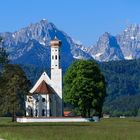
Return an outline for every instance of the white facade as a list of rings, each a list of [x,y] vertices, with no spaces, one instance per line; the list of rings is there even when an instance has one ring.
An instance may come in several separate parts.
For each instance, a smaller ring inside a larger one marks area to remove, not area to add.
[[[62,70],[60,64],[60,49],[61,41],[60,41],[56,38],[50,42],[51,46],[51,78],[49,78],[46,72],[44,72],[36,83],[30,91],[29,90],[30,94],[27,97],[25,104],[26,104],[26,116],[40,117],[47,116],[45,117],[56,116],[63,116],[63,109],[62,90]]]

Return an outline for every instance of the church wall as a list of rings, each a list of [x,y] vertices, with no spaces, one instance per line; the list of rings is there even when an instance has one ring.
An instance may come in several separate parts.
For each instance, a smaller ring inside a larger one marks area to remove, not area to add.
[[[51,69],[51,80],[53,81],[54,85],[53,86],[55,90],[56,94],[55,99],[56,97],[56,105],[57,103],[56,112],[56,116],[63,116],[63,108],[62,93],[62,70],[60,69]]]
[[[47,116],[47,101],[48,103],[47,99],[47,95],[43,94],[42,95],[38,94],[34,94],[33,96],[27,96],[26,107],[26,116],[32,116],[36,117],[43,116]],[[31,113],[30,109],[31,110],[32,108],[32,115]],[[30,98],[31,98],[33,99],[29,101]]]

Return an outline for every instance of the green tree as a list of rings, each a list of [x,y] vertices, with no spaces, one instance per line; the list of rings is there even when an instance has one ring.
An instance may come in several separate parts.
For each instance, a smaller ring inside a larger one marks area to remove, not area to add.
[[[3,38],[1,36],[0,39],[0,111],[2,107],[3,109],[3,104],[4,100],[3,96],[5,88],[5,80],[2,74],[4,66],[7,64],[8,64],[9,60],[8,59],[8,55],[3,47],[2,40],[3,42]],[[3,112],[0,112],[0,116],[2,113]]]
[[[29,89],[30,83],[26,77],[24,72],[19,65],[17,65],[9,64],[5,66],[2,76],[4,80],[5,78],[4,84],[2,100],[3,103],[1,105],[1,111],[3,114],[7,114],[8,113],[12,115],[12,120],[15,121],[15,116],[18,115],[23,115],[24,113],[25,104],[24,103],[25,99],[25,95],[27,94]]]
[[[102,109],[103,104],[106,93],[105,81],[104,77],[101,73],[95,61],[77,60],[79,61],[75,61],[68,69],[64,77],[64,101],[73,105],[75,109],[79,112],[81,116],[85,117],[89,117],[94,114],[90,114],[93,112],[96,114],[101,115]]]
[[[1,36],[0,39],[0,72],[4,66],[5,65],[9,63],[8,56],[8,55],[5,49],[3,48],[2,41],[3,40]]]

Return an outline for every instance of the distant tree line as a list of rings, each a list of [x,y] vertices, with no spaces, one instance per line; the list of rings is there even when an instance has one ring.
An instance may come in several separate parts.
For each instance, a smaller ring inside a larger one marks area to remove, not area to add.
[[[101,69],[103,74],[105,77],[107,85],[107,93],[108,95],[105,101],[103,111],[105,112],[103,113],[108,113],[113,116],[118,116],[122,115],[131,116],[135,116],[140,115],[140,59],[136,60],[132,60],[126,61],[127,60],[121,61],[115,61],[103,63],[99,63]]]

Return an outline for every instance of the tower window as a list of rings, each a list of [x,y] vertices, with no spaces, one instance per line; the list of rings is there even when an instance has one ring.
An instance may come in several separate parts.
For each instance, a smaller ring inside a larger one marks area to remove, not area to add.
[[[54,59],[54,56],[52,56],[52,59]]]
[[[55,55],[55,59],[57,60],[57,55]]]

